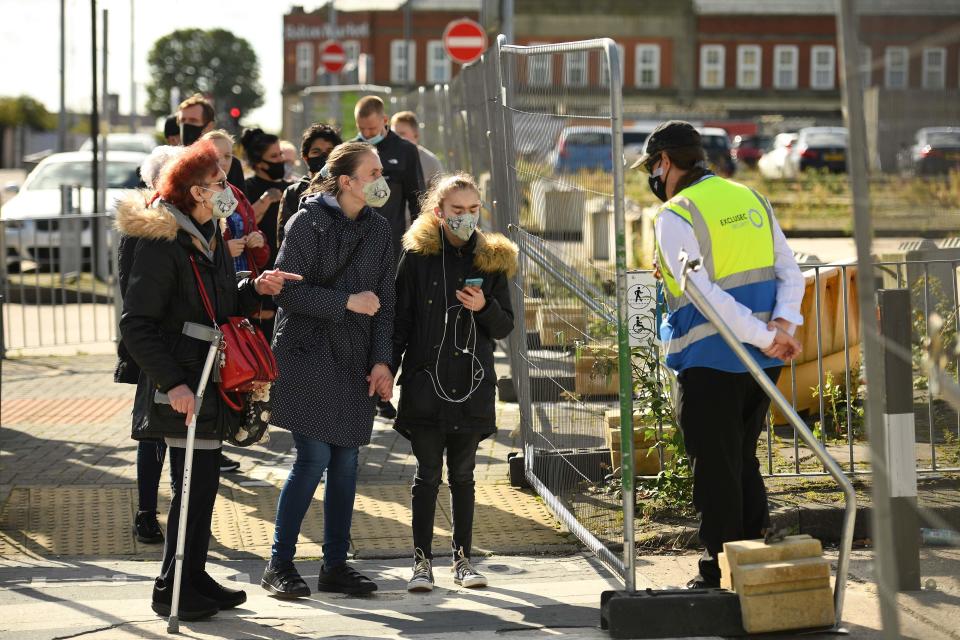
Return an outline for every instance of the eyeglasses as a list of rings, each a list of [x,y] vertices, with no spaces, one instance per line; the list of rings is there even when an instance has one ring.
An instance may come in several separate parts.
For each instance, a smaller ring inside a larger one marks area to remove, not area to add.
[[[657,154],[648,159],[648,161],[642,165],[642,169],[649,174],[653,174],[654,166],[659,162],[661,154],[657,153]]]
[[[206,183],[209,186],[216,185],[221,187],[221,189],[226,190],[229,184],[226,178],[218,181]]]

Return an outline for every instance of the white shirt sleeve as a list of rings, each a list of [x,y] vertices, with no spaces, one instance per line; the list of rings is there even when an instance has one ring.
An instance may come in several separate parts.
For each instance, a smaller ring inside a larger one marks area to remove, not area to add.
[[[694,280],[707,299],[725,320],[735,335],[743,342],[766,350],[772,343],[776,332],[767,329],[766,323],[753,316],[752,310],[738,302],[728,293],[711,281],[704,268],[687,276]],[[655,235],[668,269],[679,281],[681,277],[680,252],[685,251],[691,260],[701,257],[700,247],[692,228],[684,219],[669,210],[656,218]],[[779,276],[778,278],[778,298],[779,296]],[[793,260],[792,253],[789,260]]]
[[[776,302],[772,318],[781,318],[788,321],[791,325],[789,333],[792,335],[796,327],[803,324],[804,319],[801,313],[801,306],[805,289],[805,279],[786,240],[785,236],[775,217],[771,215],[771,222],[773,226],[773,233],[775,257],[774,267],[777,281]]]

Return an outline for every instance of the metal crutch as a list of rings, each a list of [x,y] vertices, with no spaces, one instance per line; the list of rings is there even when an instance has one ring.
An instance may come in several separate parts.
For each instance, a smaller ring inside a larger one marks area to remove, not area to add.
[[[194,410],[187,429],[187,434],[179,516],[177,544],[175,555],[175,569],[171,608],[167,629],[168,633],[179,633],[178,612],[183,562],[192,465],[194,451],[197,420],[203,400],[205,389],[214,365],[218,360],[222,337],[222,333],[218,328],[190,322],[185,322],[182,331],[183,335],[211,343],[210,345],[196,393]],[[156,392],[155,402],[169,404],[169,400],[165,393]]]

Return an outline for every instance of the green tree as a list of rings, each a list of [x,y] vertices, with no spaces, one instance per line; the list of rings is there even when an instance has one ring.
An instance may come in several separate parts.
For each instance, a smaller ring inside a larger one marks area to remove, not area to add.
[[[42,103],[28,96],[22,95],[18,97],[0,97],[0,128],[21,126],[27,126],[35,130],[51,130],[57,127],[56,116],[48,112]]]
[[[221,123],[227,122],[226,114],[235,106],[244,113],[261,105],[263,101],[258,58],[248,41],[224,29],[181,29],[164,36],[156,41],[148,56],[151,80],[148,86],[148,108],[151,114],[159,117],[170,114],[170,98],[172,89],[177,86],[183,99],[198,92],[211,97]]]

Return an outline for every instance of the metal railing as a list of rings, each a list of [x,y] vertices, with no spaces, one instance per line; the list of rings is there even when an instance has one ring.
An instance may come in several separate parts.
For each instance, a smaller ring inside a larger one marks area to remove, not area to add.
[[[118,301],[116,275],[116,235],[113,229],[113,216],[109,214],[85,214],[0,221],[0,292],[3,296],[3,346],[8,351],[113,342],[117,339]]]

